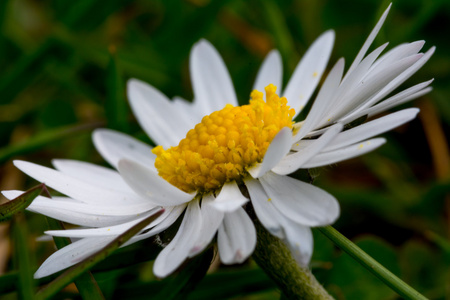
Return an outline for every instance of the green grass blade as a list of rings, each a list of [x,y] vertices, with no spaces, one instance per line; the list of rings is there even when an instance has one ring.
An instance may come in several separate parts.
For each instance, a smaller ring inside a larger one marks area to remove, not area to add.
[[[325,227],[318,227],[321,233],[331,240],[334,244],[344,251],[364,267],[371,272],[393,290],[406,299],[421,300],[428,299],[422,295],[388,270],[351,241],[344,236],[331,226],[327,226]]]
[[[7,220],[11,219],[11,217],[19,212],[23,211],[27,207],[28,207],[35,198],[44,191],[46,191],[46,187],[45,184],[41,184],[31,189],[30,189],[21,195],[16,198],[1,205],[0,206],[0,222],[3,222]]]
[[[70,268],[48,285],[37,293],[36,299],[47,299],[55,294],[67,285],[75,280],[83,273],[90,269],[99,262],[111,254],[132,237],[138,233],[151,222],[163,213],[164,209],[161,209],[156,213],[146,218],[119,236],[99,251],[90,256],[83,261]]]
[[[17,262],[18,271],[18,284],[17,289],[19,293],[21,299],[28,300],[34,300],[34,293],[35,285],[33,277],[33,272],[31,264],[30,255],[30,246],[28,242],[28,232],[26,223],[23,215],[16,215],[13,223],[14,249],[15,247],[14,255]]]
[[[87,271],[80,275],[74,282],[79,292],[83,299],[90,299],[94,300],[101,299],[105,299],[96,281],[91,272]],[[47,217],[46,219],[50,230],[58,230],[65,229],[63,225],[60,221]],[[53,237],[56,247],[60,249],[70,244],[71,242],[69,238],[61,237]]]
[[[125,98],[125,91],[123,85],[121,73],[118,67],[117,62],[115,51],[116,51],[114,47],[110,47],[110,56],[108,65],[107,70],[107,80],[106,84],[107,92],[105,108],[107,120],[108,127],[122,132],[129,132],[129,128],[127,120],[128,112],[128,106],[127,102]]]

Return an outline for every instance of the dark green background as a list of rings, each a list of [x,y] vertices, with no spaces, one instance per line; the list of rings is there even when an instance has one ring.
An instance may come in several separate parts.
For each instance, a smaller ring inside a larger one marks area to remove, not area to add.
[[[201,38],[207,38],[221,53],[231,74],[240,103],[246,103],[257,71],[266,53],[273,48],[278,48],[283,56],[285,84],[302,54],[317,36],[331,27],[336,31],[336,41],[329,67],[340,57],[345,57],[348,67],[384,9],[389,5],[389,1],[299,1],[215,1],[199,0],[183,1],[75,0],[2,0],[0,6],[0,181],[2,189],[27,189],[38,184],[12,167],[12,159],[21,159],[49,166],[52,158],[70,158],[106,165],[93,146],[89,134],[95,127],[108,127],[124,131],[151,144],[134,119],[126,101],[124,87],[128,78],[135,77],[150,83],[170,97],[177,96],[192,99],[188,62],[190,47]],[[450,299],[450,217],[448,133],[450,117],[450,2],[446,0],[396,0],[386,22],[371,49],[389,40],[388,50],[397,44],[426,39],[425,51],[434,44],[438,48],[430,61],[402,87],[409,86],[435,77],[433,92],[402,107],[418,106],[422,110],[417,119],[385,135],[389,143],[374,152],[362,157],[314,171],[315,184],[337,196],[343,212],[334,226],[397,275],[430,299]],[[337,299],[398,299],[394,293],[315,230],[315,250],[312,266],[317,277]],[[172,277],[164,281],[155,281],[150,268],[156,248],[148,241],[129,248],[129,266],[113,270],[106,263],[102,270],[94,273],[107,298],[145,299],[171,287],[176,278]],[[188,299],[276,299],[280,296],[273,283],[251,261],[240,267],[220,267],[201,282]],[[20,272],[34,271],[54,249],[51,243],[34,241],[47,227],[44,217],[27,212],[24,223],[3,225],[0,238],[0,271],[13,276],[21,256],[11,229],[18,227],[26,231],[29,262]],[[5,288],[6,277],[0,277],[0,286],[7,299],[26,297]],[[76,290],[68,289],[59,296],[77,298]]]

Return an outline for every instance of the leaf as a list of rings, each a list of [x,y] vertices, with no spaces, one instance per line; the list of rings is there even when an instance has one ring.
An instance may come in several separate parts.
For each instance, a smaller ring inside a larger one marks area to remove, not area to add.
[[[34,295],[35,283],[33,279],[33,275],[32,266],[30,258],[30,246],[28,242],[28,229],[23,215],[15,215],[13,224],[12,224],[14,240],[14,256],[18,271],[19,269],[18,276],[17,289],[21,299],[28,300],[34,300]],[[29,194],[24,198],[31,198],[28,204],[46,187],[42,184],[34,189],[31,193],[32,199]]]
[[[77,287],[80,294],[84,299],[88,299],[92,300],[99,299],[105,299],[100,289],[91,272],[87,271],[80,275],[74,282]],[[49,229],[54,230],[59,230],[64,229],[63,224],[59,221],[48,217],[46,218],[48,225]],[[60,249],[70,244],[71,242],[69,238],[61,237],[53,237],[55,243],[58,249]]]
[[[383,266],[351,241],[337,231],[337,230],[330,226],[326,226],[324,227],[319,227],[320,232],[330,239],[333,243],[352,257],[357,262],[368,270],[385,284],[404,298],[409,299],[425,300],[426,298],[403,281]]]
[[[45,184],[42,184],[30,189],[18,197],[1,205],[0,206],[0,223],[9,220],[13,216],[18,213],[24,210],[28,207],[35,198],[43,192],[46,191],[48,194]]]

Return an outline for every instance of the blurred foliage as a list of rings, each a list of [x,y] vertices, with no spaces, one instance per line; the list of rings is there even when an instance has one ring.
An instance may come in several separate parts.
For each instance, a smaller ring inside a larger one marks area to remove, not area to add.
[[[188,63],[190,47],[201,38],[207,38],[221,53],[231,74],[240,103],[245,103],[260,63],[271,48],[278,48],[283,56],[285,84],[305,49],[322,32],[333,27],[337,36],[330,64],[344,56],[348,65],[356,54],[389,1],[321,0],[256,1],[158,0],[67,1],[63,0],[2,0],[0,5],[0,181],[2,189],[27,189],[37,183],[12,167],[12,159],[23,159],[49,166],[52,158],[69,158],[107,165],[91,145],[90,132],[94,127],[105,126],[123,131],[151,143],[139,127],[126,102],[126,79],[134,77],[148,82],[170,97],[177,96],[192,100]],[[316,184],[334,194],[341,202],[342,214],[335,226],[386,267],[430,299],[450,299],[450,197],[448,137],[450,118],[450,2],[446,0],[397,0],[373,46],[390,41],[390,46],[425,38],[427,50],[432,44],[438,46],[435,55],[407,84],[416,83],[435,77],[433,93],[404,106],[419,106],[422,111],[416,120],[384,135],[389,142],[374,153],[323,169],[314,175]],[[0,227],[0,272],[8,275],[0,277],[0,293],[3,299],[29,298],[34,285],[41,285],[46,281],[30,282],[29,275],[55,249],[52,243],[35,241],[47,227],[44,216],[28,213],[20,222]],[[186,277],[171,277],[162,281],[155,280],[151,271],[156,246],[149,240],[121,250],[92,271],[106,299],[145,299],[171,289],[176,284],[186,285]],[[398,296],[349,257],[338,250],[321,233],[315,232],[315,251],[312,263],[314,274],[337,299],[397,299]],[[191,299],[278,299],[280,295],[273,283],[252,261],[239,268],[214,265],[195,289],[187,288],[182,296]],[[80,298],[76,289],[69,285],[56,299]],[[120,255],[127,258],[128,265],[119,264]],[[17,277],[19,284],[27,284],[25,291],[16,287]],[[194,274],[187,267],[183,276]],[[22,245],[29,253],[17,250]]]

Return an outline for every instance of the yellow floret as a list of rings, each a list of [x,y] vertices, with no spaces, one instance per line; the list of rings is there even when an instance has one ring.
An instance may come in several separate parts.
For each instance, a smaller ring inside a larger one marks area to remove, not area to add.
[[[288,106],[286,98],[280,98],[276,93],[276,87],[271,84],[265,88],[266,94],[266,101],[263,100],[263,94],[255,89],[251,94],[250,104],[237,107],[228,104],[222,109],[204,117],[201,122],[188,132],[186,136],[177,146],[164,150],[162,146],[155,147],[152,151],[156,156],[155,165],[160,176],[175,186],[186,192],[200,191],[199,192],[209,191],[220,188],[225,182],[238,179],[246,174],[246,169],[256,163],[261,162],[271,141],[280,130],[285,127],[292,128],[295,111]]]

